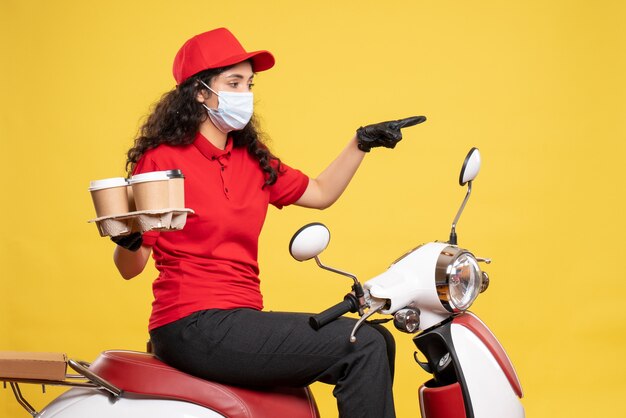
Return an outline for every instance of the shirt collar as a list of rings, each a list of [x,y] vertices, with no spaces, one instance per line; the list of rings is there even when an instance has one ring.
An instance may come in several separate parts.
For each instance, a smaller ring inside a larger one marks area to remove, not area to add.
[[[226,145],[224,150],[222,150],[213,145],[208,139],[199,132],[198,132],[195,139],[193,143],[194,145],[207,159],[214,160],[224,157],[230,156],[231,151],[233,147],[233,142],[230,136],[227,139]]]

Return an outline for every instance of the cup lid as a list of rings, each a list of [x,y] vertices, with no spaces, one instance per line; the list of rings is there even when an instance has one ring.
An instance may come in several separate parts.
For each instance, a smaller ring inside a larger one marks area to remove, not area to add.
[[[166,172],[168,177],[171,178],[184,178],[184,176],[181,170],[180,169],[176,169],[174,170],[167,170]]]
[[[149,172],[134,175],[129,179],[129,183],[132,184],[144,182],[155,181],[169,180],[168,171],[155,171]]]
[[[126,179],[122,177],[113,177],[115,178],[110,178],[90,181],[89,191],[94,191],[108,188],[119,187],[126,187],[128,184]]]

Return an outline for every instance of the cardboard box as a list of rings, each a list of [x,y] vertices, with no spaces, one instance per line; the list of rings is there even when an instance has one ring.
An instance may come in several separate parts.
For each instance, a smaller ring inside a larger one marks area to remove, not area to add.
[[[61,381],[66,379],[67,359],[66,354],[60,353],[44,353],[0,351],[0,380],[38,380]]]

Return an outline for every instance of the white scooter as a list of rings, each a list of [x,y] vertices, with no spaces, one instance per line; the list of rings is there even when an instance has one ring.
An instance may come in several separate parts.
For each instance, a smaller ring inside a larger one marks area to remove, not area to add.
[[[354,279],[352,291],[345,296],[343,301],[318,315],[311,317],[311,326],[317,329],[348,312],[358,312],[361,317],[353,329],[350,340],[356,341],[358,327],[375,313],[392,315],[395,327],[400,331],[419,334],[412,340],[427,361],[421,361],[415,352],[415,361],[428,373],[434,376],[419,389],[421,413],[423,418],[520,418],[526,416],[520,400],[523,396],[521,385],[512,364],[499,342],[483,322],[467,310],[475,300],[489,286],[489,276],[478,267],[481,262],[489,264],[491,260],[474,256],[471,252],[457,245],[456,225],[471,194],[472,182],[478,174],[481,161],[478,149],[472,148],[464,161],[459,180],[461,186],[468,185],[467,193],[453,222],[449,242],[432,242],[421,245],[400,257],[384,272],[361,285],[354,275],[323,265],[317,256],[328,246],[330,238],[329,230],[322,224],[311,224],[304,227],[293,238],[290,247],[291,255],[299,261],[314,259],[320,267]]]
[[[394,325],[401,331],[418,334],[413,340],[427,361],[421,361],[415,353],[415,361],[434,377],[419,388],[422,418],[512,418],[525,417],[521,403],[522,389],[512,365],[500,344],[486,326],[474,315],[466,311],[480,293],[487,288],[489,278],[479,267],[478,262],[488,262],[457,246],[455,227],[470,195],[472,182],[480,169],[480,155],[477,149],[472,149],[465,160],[460,177],[460,185],[468,184],[468,191],[453,224],[449,242],[432,242],[420,246],[395,261],[388,270],[361,285],[355,276],[321,264],[318,256],[328,245],[330,237],[328,229],[320,223],[310,224],[300,229],[291,240],[290,253],[299,261],[315,259],[320,267],[353,278],[352,290],[338,305],[310,318],[311,327],[317,329],[347,312],[358,312],[361,317],[348,338],[354,343],[358,338],[358,327],[375,313],[393,316]],[[73,360],[66,360],[64,354],[0,353],[0,380],[9,384],[17,400],[33,417],[42,418],[177,418],[241,418],[319,418],[318,409],[308,388],[280,388],[262,391],[219,384],[188,375],[166,365],[149,353],[116,350],[103,352],[92,364]],[[40,412],[27,402],[20,390],[21,383],[70,386],[74,387],[55,399]],[[67,375],[66,364],[77,373]]]

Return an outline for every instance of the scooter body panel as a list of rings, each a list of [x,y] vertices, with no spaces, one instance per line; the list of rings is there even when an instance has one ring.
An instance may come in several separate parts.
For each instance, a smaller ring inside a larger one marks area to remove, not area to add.
[[[407,307],[418,307],[421,311],[419,328],[423,330],[441,322],[452,314],[441,305],[435,285],[435,269],[440,253],[450,244],[435,242],[430,242],[411,251],[396,261],[383,273],[365,282],[363,286],[369,293],[371,298],[388,301],[390,309],[382,309],[381,314],[394,314],[397,310]]]
[[[483,344],[487,347],[501,368],[515,393],[520,398],[524,397],[522,387],[512,363],[509,358],[504,349],[488,327],[475,315],[470,312],[467,312],[454,318],[452,322],[455,325],[461,325],[467,328],[480,339]]]
[[[465,386],[471,400],[471,407],[475,418],[499,418],[505,416],[509,418],[523,418],[525,415],[523,407],[516,392],[516,388],[511,383],[502,365],[502,361],[498,361],[488,346],[482,341],[480,337],[467,327],[453,322],[451,326],[451,334],[455,352],[455,356],[462,371],[463,380],[461,384]]]
[[[76,388],[69,390],[57,398],[39,413],[38,418],[139,418],[143,417],[158,418],[225,418],[221,414],[206,408],[187,402],[163,399],[159,399],[123,394],[120,398],[114,399],[106,393],[97,390]]]
[[[435,377],[420,388],[420,405],[423,418],[523,418],[525,414],[521,402],[522,390],[512,365],[500,344],[487,327],[473,314],[466,312],[428,330],[414,338],[415,344],[428,360],[428,367]]]
[[[459,383],[452,384],[441,387],[428,387],[428,383],[419,388],[420,410],[422,418],[466,418],[465,405],[462,392]]]

